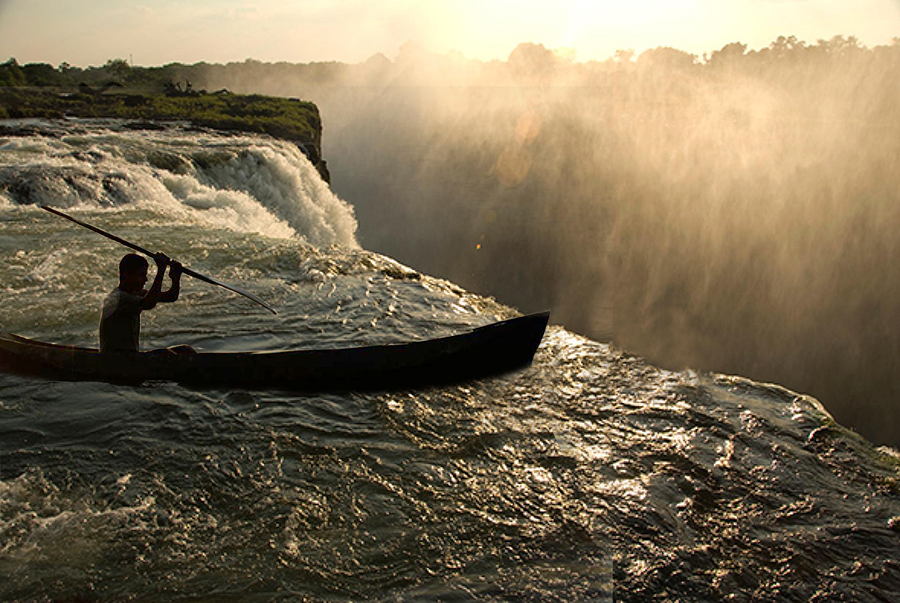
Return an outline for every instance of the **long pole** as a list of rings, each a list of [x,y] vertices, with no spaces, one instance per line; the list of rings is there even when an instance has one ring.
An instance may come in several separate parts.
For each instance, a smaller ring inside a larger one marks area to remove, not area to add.
[[[91,225],[74,218],[60,211],[50,207],[39,205],[40,208],[75,223],[136,251],[152,258],[155,254],[144,248],[124,239]],[[277,313],[271,306],[255,295],[223,282],[185,267],[183,267],[181,272],[190,276],[208,283],[219,286],[239,294],[253,301],[275,314]]]

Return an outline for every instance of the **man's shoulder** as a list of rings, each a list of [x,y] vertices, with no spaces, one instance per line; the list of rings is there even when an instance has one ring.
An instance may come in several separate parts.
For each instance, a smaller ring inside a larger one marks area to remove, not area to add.
[[[105,313],[109,313],[118,309],[131,308],[140,309],[140,305],[147,291],[143,290],[138,293],[133,293],[125,291],[117,287],[109,293],[104,302]]]
[[[135,298],[141,299],[147,295],[148,291],[147,289],[143,289],[138,292],[129,292],[124,290],[120,287],[117,287],[109,293],[108,297],[112,297]]]

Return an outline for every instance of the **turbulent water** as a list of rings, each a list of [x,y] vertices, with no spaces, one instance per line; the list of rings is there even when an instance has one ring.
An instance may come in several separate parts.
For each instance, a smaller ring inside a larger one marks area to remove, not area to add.
[[[778,387],[734,377],[660,370],[608,344],[589,341],[558,327],[550,327],[532,366],[515,373],[451,387],[350,395],[300,395],[286,391],[197,389],[160,381],[139,387],[42,381],[0,374],[0,600],[604,600],[893,600],[900,596],[900,457],[837,425],[817,401]],[[0,329],[59,343],[95,344],[100,301],[113,286],[122,247],[37,208],[49,204],[260,296],[279,310],[277,317],[226,291],[186,278],[180,301],[145,314],[142,341],[146,348],[186,343],[207,351],[339,346],[414,340],[453,333],[515,315],[516,311],[358,247],[352,206],[333,195],[296,147],[272,140],[169,127],[163,130],[132,130],[117,122],[6,122],[0,137]]]

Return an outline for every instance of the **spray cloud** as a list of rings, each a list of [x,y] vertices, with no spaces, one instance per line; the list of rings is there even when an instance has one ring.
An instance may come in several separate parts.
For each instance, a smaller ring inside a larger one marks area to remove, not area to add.
[[[782,384],[820,398],[837,418],[878,442],[900,445],[900,378],[900,280],[897,232],[900,227],[900,80],[900,45],[867,49],[845,36],[809,45],[790,36],[756,52],[732,43],[702,59],[674,49],[658,48],[635,57],[626,51],[605,62],[576,63],[535,44],[520,44],[505,62],[472,62],[458,55],[434,56],[407,45],[394,61],[379,55],[362,64],[242,64],[184,67],[184,77],[208,87],[308,98],[320,106],[324,125],[324,150],[338,194],[355,205],[361,245],[526,310],[551,308],[555,321],[666,365],[737,373]]]

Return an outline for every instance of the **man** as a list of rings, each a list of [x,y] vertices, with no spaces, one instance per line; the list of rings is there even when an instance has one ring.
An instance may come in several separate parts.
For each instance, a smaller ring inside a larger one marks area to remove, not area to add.
[[[141,311],[153,309],[159,302],[170,303],[176,301],[179,297],[182,268],[180,263],[170,260],[164,253],[159,253],[154,256],[157,270],[154,280],[149,290],[145,288],[148,277],[148,261],[142,256],[131,253],[124,256],[119,264],[119,285],[104,300],[100,324],[100,350],[104,353],[139,352],[140,317]],[[194,350],[188,346],[179,346],[160,352],[177,353],[190,353]],[[162,291],[162,285],[167,265],[172,286],[166,291]]]

